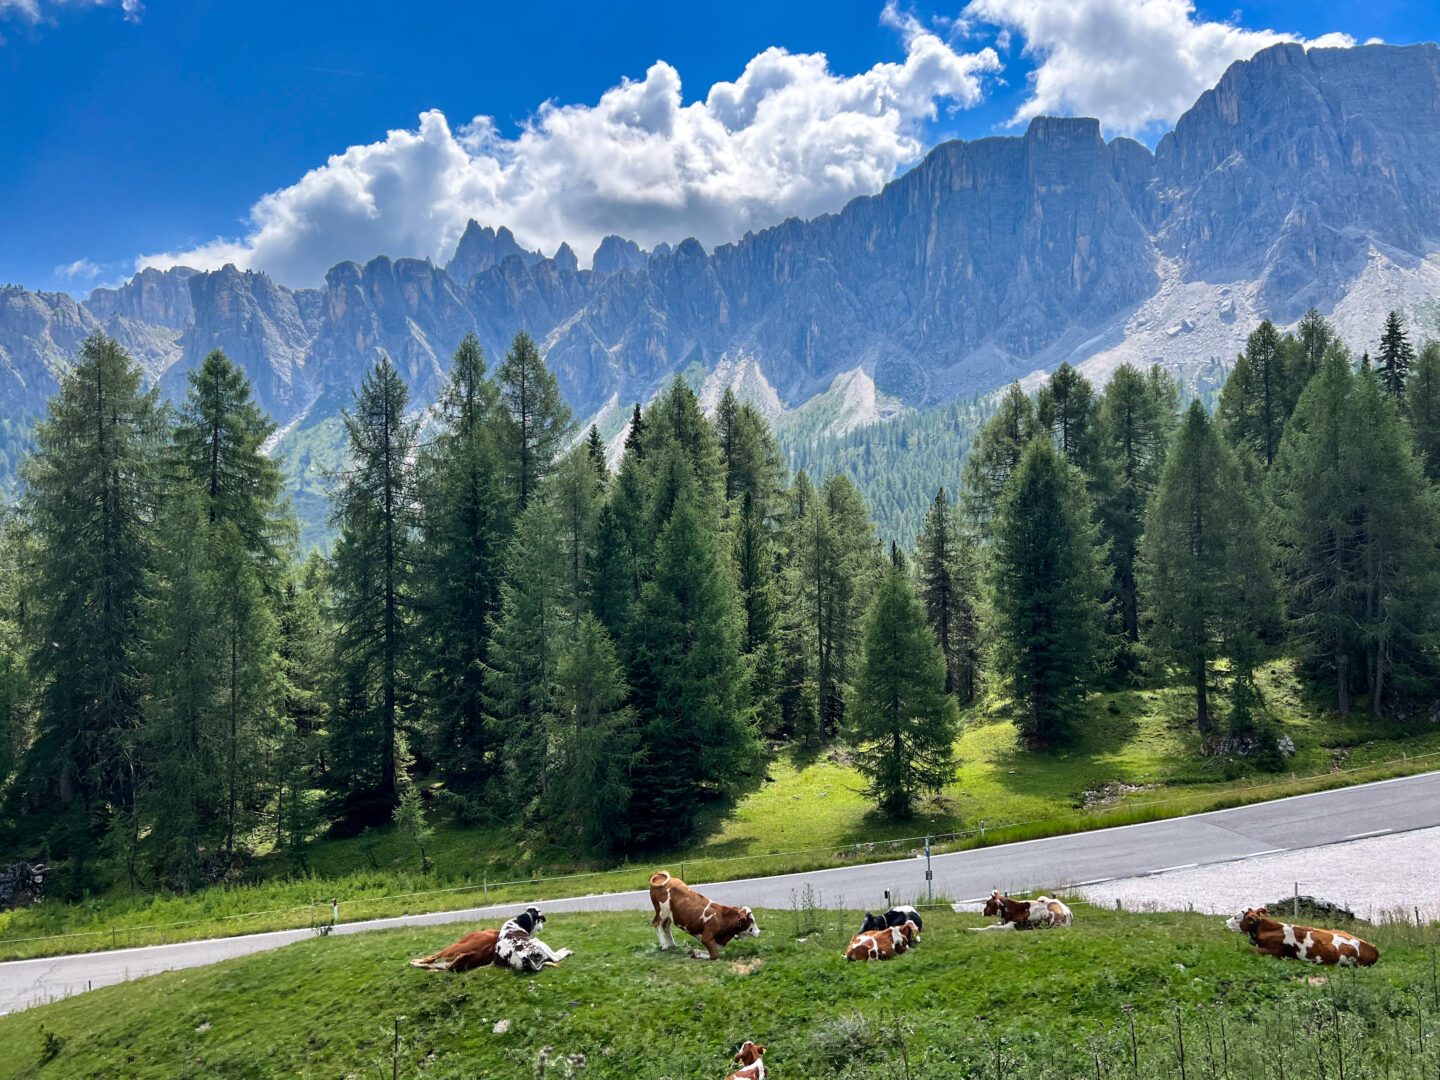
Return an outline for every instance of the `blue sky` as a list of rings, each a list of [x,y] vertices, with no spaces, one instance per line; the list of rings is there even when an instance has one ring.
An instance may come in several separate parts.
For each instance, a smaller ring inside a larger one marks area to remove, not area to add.
[[[649,244],[694,233],[711,246],[794,213],[809,216],[876,188],[941,139],[1015,133],[1036,111],[1099,114],[1108,131],[1153,140],[1225,65],[1282,35],[1314,40],[1337,34],[1402,43],[1440,38],[1440,8],[1430,0],[1189,6],[1186,0],[980,0],[948,6],[885,6],[884,0],[725,4],[499,4],[172,0],[0,0],[0,281],[77,292],[130,274],[139,261],[250,265],[292,285],[316,284],[333,261],[383,253],[444,257],[467,216],[514,227],[523,242],[547,251],[568,239],[585,263],[598,237],[615,230]]]

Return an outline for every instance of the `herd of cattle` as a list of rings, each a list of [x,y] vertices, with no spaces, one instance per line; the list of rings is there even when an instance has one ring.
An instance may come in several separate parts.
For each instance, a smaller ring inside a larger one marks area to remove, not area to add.
[[[704,950],[692,948],[689,955],[697,959],[718,959],[721,949],[736,938],[761,935],[752,909],[713,902],[663,870],[650,877],[650,896],[654,910],[653,923],[662,951],[676,945],[672,930],[677,925],[702,945]],[[409,961],[413,967],[458,972],[497,963],[530,974],[558,964],[573,953],[570,949],[553,950],[535,935],[547,920],[537,908],[530,907],[498,928],[475,931],[433,955]],[[1283,923],[1269,918],[1266,907],[1242,910],[1225,922],[1228,930],[1249,935],[1254,953],[1327,965],[1370,966],[1379,959],[1377,947],[1350,934]],[[913,906],[895,906],[881,915],[867,912],[861,927],[843,954],[850,961],[888,960],[902,954],[921,939],[922,917]],[[1063,928],[1074,924],[1071,909],[1058,899],[1042,896],[1032,900],[1015,900],[996,891],[988,898],[982,913],[998,921],[974,931]],[[763,1058],[765,1047],[748,1040],[741,1045],[733,1060],[742,1066],[726,1080],[765,1080],[767,1073]]]

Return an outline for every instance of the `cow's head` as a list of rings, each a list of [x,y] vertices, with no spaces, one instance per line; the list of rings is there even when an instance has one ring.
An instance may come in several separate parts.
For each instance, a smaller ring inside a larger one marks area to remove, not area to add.
[[[907,943],[913,943],[918,935],[918,930],[914,922],[907,920],[900,928],[902,935]]]
[[[1268,913],[1267,907],[1244,909],[1226,920],[1225,927],[1233,932],[1250,934],[1254,932]]]
[[[884,916],[866,912],[862,926],[859,932],[863,933],[876,930],[883,930],[887,928],[887,922]]]
[[[998,891],[993,891],[990,897],[987,901],[983,910],[984,916],[989,917],[1001,916],[1004,912],[1004,906],[1006,898]]]
[[[744,1066],[748,1066],[759,1060],[766,1051],[766,1047],[747,1040],[740,1047],[733,1060]]]
[[[515,918],[515,922],[528,933],[534,934],[546,921],[545,917],[537,908],[532,906]]]
[[[752,910],[747,907],[741,907],[740,912],[741,919],[737,936],[745,936],[760,937],[760,932]]]

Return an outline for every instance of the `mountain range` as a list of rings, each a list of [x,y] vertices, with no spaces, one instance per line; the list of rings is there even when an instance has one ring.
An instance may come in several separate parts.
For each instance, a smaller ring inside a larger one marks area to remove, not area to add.
[[[145,269],[119,287],[95,289],[86,299],[10,286],[0,289],[0,412],[39,412],[75,346],[97,327],[119,339],[167,393],[183,393],[186,372],[220,347],[250,373],[259,399],[282,427],[281,448],[311,445],[374,360],[388,354],[422,403],[434,395],[459,338],[474,330],[495,365],[518,329],[536,337],[576,414],[616,436],[631,411],[678,371],[712,403],[727,384],[784,424],[831,434],[1041,375],[1067,359],[1100,380],[1122,362],[1161,363],[1195,386],[1214,382],[1261,317],[1290,325],[1313,305],[1329,316],[1354,348],[1372,346],[1386,311],[1400,309],[1422,337],[1440,332],[1440,54],[1435,44],[1318,50],[1283,43],[1232,65],[1151,150],[1130,138],[1105,139],[1096,119],[1037,117],[1021,135],[944,143],[879,192],[812,220],[791,219],[708,252],[693,238],[647,251],[618,236],[604,239],[585,270],[567,245],[548,258],[525,249],[507,229],[470,224],[447,263],[383,256],[333,266],[321,288],[291,290],[252,270]]]

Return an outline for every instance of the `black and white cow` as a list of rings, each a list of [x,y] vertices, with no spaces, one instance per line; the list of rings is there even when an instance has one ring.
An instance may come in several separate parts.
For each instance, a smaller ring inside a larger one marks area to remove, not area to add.
[[[567,957],[573,955],[572,950],[564,949],[557,952],[534,936],[546,920],[537,908],[531,906],[526,911],[504,923],[500,929],[495,949],[496,958],[517,972],[528,973],[539,972],[545,965],[556,965]]]
[[[921,916],[913,906],[900,905],[891,908],[882,915],[866,912],[860,933],[876,930],[882,930],[893,927],[903,927],[906,922],[913,923],[917,932],[915,940],[919,941],[919,931],[923,928]]]

